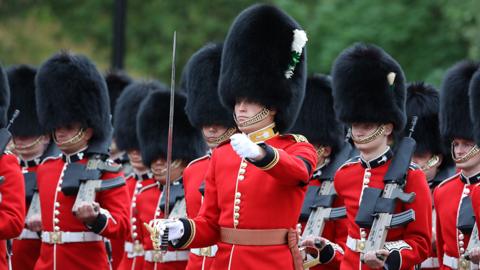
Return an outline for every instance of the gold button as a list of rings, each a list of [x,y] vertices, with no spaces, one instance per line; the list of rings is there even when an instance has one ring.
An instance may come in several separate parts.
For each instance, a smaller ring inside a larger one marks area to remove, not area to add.
[[[362,238],[365,238],[367,235],[365,231],[361,231],[360,235],[361,235]]]
[[[239,206],[234,206],[234,211],[237,212],[241,209],[240,208]]]
[[[240,199],[235,199],[235,205],[239,205],[240,203]]]
[[[55,210],[54,213],[55,217],[56,216],[60,214],[59,210]]]
[[[240,215],[238,214],[240,213],[234,213],[234,218],[237,219],[238,219]]]
[[[57,192],[60,192],[61,191],[61,187],[57,187]]]
[[[458,243],[460,247],[463,247],[464,246],[464,242],[463,241],[459,241]]]
[[[462,255],[465,251],[465,249],[464,248],[460,248],[459,251]]]
[[[241,193],[240,192],[236,192],[235,194],[235,198],[237,198],[237,199],[241,197]]]
[[[132,235],[132,238],[136,238],[138,235],[135,231]]]
[[[247,163],[246,162],[242,162],[241,164],[241,168],[246,168],[247,167]]]
[[[55,202],[55,206],[56,208],[60,207],[60,203],[59,202]]]
[[[244,181],[244,175],[239,175],[238,178],[238,180],[242,181],[243,179]]]
[[[132,204],[133,209],[134,208],[136,207],[136,203],[134,201]]]
[[[371,176],[371,172],[369,171],[365,171],[364,178],[370,178]]]
[[[365,246],[365,243],[364,242],[360,242],[358,245],[358,249],[360,250],[364,250]]]
[[[364,179],[363,183],[365,184],[363,185],[368,185],[370,181],[369,179]]]
[[[137,220],[134,216],[131,220],[132,223],[135,223]]]
[[[234,220],[234,224],[236,227],[239,223],[239,221],[238,220]]]
[[[54,223],[57,224],[59,223],[59,219],[58,218],[54,218]]]
[[[244,169],[240,169],[239,172],[239,174],[245,174],[246,170]]]
[[[460,241],[461,240],[464,240],[464,236],[461,232],[458,237]]]
[[[132,230],[134,230],[134,232],[137,228],[136,224],[135,226],[134,224],[132,227]]]
[[[60,230],[59,226],[54,226],[54,231],[56,232],[60,231]]]
[[[469,194],[470,192],[471,191],[467,188],[464,189],[464,194]]]

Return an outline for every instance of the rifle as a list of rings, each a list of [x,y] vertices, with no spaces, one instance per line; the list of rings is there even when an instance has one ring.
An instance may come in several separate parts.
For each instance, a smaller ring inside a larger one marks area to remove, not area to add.
[[[416,143],[412,136],[418,117],[414,116],[408,137],[404,137],[400,142],[386,174],[384,178],[385,186],[383,190],[374,188],[366,188],[362,197],[361,210],[364,203],[370,206],[368,210],[373,210],[367,218],[364,214],[356,216],[356,223],[368,224],[371,218],[373,221],[372,226],[361,255],[362,263],[364,260],[364,256],[367,252],[381,250],[384,246],[389,229],[403,226],[415,220],[415,213],[413,208],[397,214],[394,213],[397,200],[407,203],[411,203],[415,198],[415,193],[405,193],[403,190],[405,186],[407,174],[415,148]],[[377,255],[378,259],[385,260],[386,258]],[[363,211],[359,210],[359,213]]]
[[[12,136],[9,130],[11,126],[15,120],[18,116],[20,112],[19,110],[15,110],[8,124],[5,128],[0,129],[0,157],[4,152],[6,148],[12,137]],[[0,184],[2,184],[5,180],[4,176],[0,176]],[[0,192],[0,203],[2,200],[2,195]]]
[[[117,177],[112,179],[102,180],[100,178],[103,171],[114,172],[118,172],[121,167],[113,166],[97,157],[88,160],[87,165],[73,163],[68,165],[73,170],[67,170],[65,173],[64,179],[77,179],[76,183],[69,183],[70,181],[66,181],[69,185],[65,185],[62,189],[66,195],[73,193],[76,188],[78,190],[75,202],[72,208],[72,212],[76,213],[81,203],[86,202],[91,204],[95,201],[95,197],[97,192],[111,189],[125,185],[125,179],[122,177]],[[81,177],[70,177],[70,175],[74,176],[79,169],[81,173]]]
[[[472,249],[480,247],[480,242],[477,225],[475,224],[473,228],[471,233],[469,242],[465,253],[461,256],[459,268],[462,269],[470,269],[470,263],[471,265],[469,253]]]

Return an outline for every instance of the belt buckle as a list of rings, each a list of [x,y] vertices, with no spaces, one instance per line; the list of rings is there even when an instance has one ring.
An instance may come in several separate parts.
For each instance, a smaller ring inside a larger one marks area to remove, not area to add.
[[[202,256],[206,256],[211,257],[212,255],[212,247],[210,246],[208,247],[200,248],[200,255]]]
[[[162,251],[158,251],[154,250],[156,251],[152,251],[152,258],[153,262],[163,262],[163,253]]]
[[[144,252],[143,246],[139,242],[135,242],[133,245],[133,253],[137,255],[142,255]]]
[[[356,240],[356,251],[359,252],[363,252],[363,251],[365,248],[365,240],[361,240],[363,239],[359,240]]]
[[[471,262],[467,260],[466,259],[466,258],[462,256],[462,257],[458,259],[458,269],[463,270],[469,270],[470,268],[470,264]]]
[[[62,242],[62,233],[60,232],[50,232],[49,234],[50,242],[53,244],[61,244]]]

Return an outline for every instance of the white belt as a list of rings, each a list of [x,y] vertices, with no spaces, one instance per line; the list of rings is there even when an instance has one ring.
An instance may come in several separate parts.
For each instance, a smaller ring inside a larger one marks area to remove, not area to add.
[[[346,246],[353,251],[358,252],[362,252],[362,251],[365,247],[365,241],[363,240],[353,238],[349,236],[347,237]]]
[[[40,238],[38,233],[25,228],[24,228],[21,233],[16,239],[20,240],[31,239],[40,239]]]
[[[92,232],[42,232],[42,242],[50,244],[60,244],[67,243],[84,242],[88,242],[103,241],[103,237],[99,235]]]
[[[355,252],[357,252],[362,253],[365,248],[365,240],[356,239],[349,236],[347,237],[346,245],[348,248]],[[398,241],[389,241],[384,243],[384,248],[389,251],[394,250],[400,250],[405,248],[410,250],[412,249],[410,245],[408,245],[405,241],[401,240],[396,240]]]
[[[429,257],[424,261],[422,262],[421,267],[422,268],[439,268],[439,262],[437,257]]]
[[[216,245],[211,246],[202,248],[194,248],[190,249],[191,253],[192,253],[198,256],[213,257],[215,257],[218,248],[219,247]]]
[[[162,263],[178,261],[187,261],[189,256],[189,251],[168,251],[165,253],[159,250],[146,250],[145,253],[144,257],[145,261],[150,262],[157,262]]]
[[[459,268],[463,269],[467,269],[474,270],[479,269],[479,268],[478,264],[474,264],[467,260],[463,258],[458,258],[450,256],[446,254],[444,254],[443,259],[443,265],[445,265],[453,269],[459,269]]]
[[[132,258],[145,255],[144,254],[143,244],[142,246],[142,244],[138,242],[134,243],[130,242],[125,242],[124,249],[124,250],[127,254],[128,259],[129,258]]]

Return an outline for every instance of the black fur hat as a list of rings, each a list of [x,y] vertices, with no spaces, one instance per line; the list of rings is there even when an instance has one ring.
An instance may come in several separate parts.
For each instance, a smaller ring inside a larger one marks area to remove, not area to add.
[[[150,166],[152,162],[159,158],[167,159],[167,157],[169,114],[170,92],[163,88],[162,90],[154,91],[142,102],[137,115],[137,134],[144,164]],[[193,127],[192,127],[184,110],[186,99],[185,95],[181,93],[175,93],[174,123],[172,153],[172,160],[180,159],[184,161],[189,162],[205,154],[206,148],[201,132]]]
[[[422,82],[415,82],[409,84],[407,87],[407,94],[406,109],[408,121],[411,122],[413,116],[417,116],[417,123],[413,135],[416,142],[415,154],[423,154],[429,152],[432,154],[436,155],[440,154],[445,156],[449,156],[448,152],[445,148],[440,134],[438,117],[439,111],[439,92],[432,86]],[[405,135],[409,135],[409,126],[405,130]]]
[[[276,125],[280,132],[288,130],[293,124],[298,114],[304,97],[306,80],[306,48],[304,47],[291,77],[287,78],[287,72],[293,62],[292,44],[294,40],[294,32],[297,41],[302,40],[300,32],[294,30],[302,30],[301,26],[291,17],[278,8],[268,5],[259,4],[248,8],[238,15],[230,28],[224,44],[219,82],[219,90],[221,103],[232,112],[237,100],[242,98],[259,103],[269,108],[273,108],[277,110],[275,118]]]
[[[131,83],[133,82],[131,78],[124,72],[119,70],[109,70],[105,75],[105,79],[109,93],[109,97],[111,112],[115,112],[115,106],[119,97],[124,89]],[[113,119],[116,116],[112,115]]]
[[[134,82],[128,85],[120,95],[117,100],[116,107],[115,107],[113,124],[114,128],[114,135],[117,146],[121,151],[136,150],[140,149],[138,141],[136,129],[137,129],[137,112],[142,101],[148,96],[150,92],[161,89],[165,89],[163,85],[155,81],[151,81],[149,82]]]
[[[185,109],[189,119],[193,126],[199,129],[208,125],[220,125],[226,127],[235,127],[236,125],[233,119],[233,115],[221,105],[218,94],[218,80],[220,68],[222,49],[223,45],[210,43],[198,50],[190,59],[187,64],[183,75],[185,78],[183,87],[187,94],[187,100]]]
[[[39,136],[45,133],[45,131],[39,123],[36,108],[35,85],[35,78],[37,71],[35,67],[27,65],[19,65],[17,66],[12,66],[7,69],[7,72],[11,95],[10,100],[10,105],[8,111],[8,118],[12,117],[14,111],[18,109],[20,113],[11,127],[11,133],[15,136],[32,137]]]
[[[298,133],[306,136],[310,143],[316,144],[324,146],[329,146],[336,150],[340,147],[345,138],[345,132],[344,127],[337,119],[334,110],[331,83],[331,77],[321,74],[314,74],[308,78],[305,97],[300,113],[291,132],[294,133]]]
[[[0,64],[0,128],[6,127],[7,123],[7,111],[9,107],[10,101],[10,92],[7,74],[6,73],[2,66]]]
[[[480,69],[477,69],[472,78],[469,86],[470,104],[470,112],[471,118],[473,122],[473,134],[476,144],[480,146]]]
[[[469,90],[469,85],[473,75],[479,66],[477,63],[470,61],[461,61],[453,66],[447,71],[442,83],[440,93],[440,131],[444,140],[449,143],[455,138],[460,138],[470,140],[474,139],[473,132],[472,121],[470,117],[469,100],[468,92]]]
[[[62,51],[54,55],[41,65],[38,71],[36,78],[36,91],[37,111],[40,124],[44,127],[47,132],[51,132],[55,129],[64,126],[77,122],[84,127],[89,127],[93,129],[93,136],[89,144],[96,143],[101,141],[107,143],[112,132],[112,126],[110,120],[110,108],[107,87],[103,76],[98,71],[93,63],[85,56]]]
[[[403,131],[406,123],[405,104],[406,93],[405,86],[405,77],[401,67],[397,62],[381,48],[373,45],[357,43],[343,51],[337,58],[334,63],[332,71],[332,82],[335,110],[340,120],[346,123],[362,122],[379,123],[394,123],[394,131]],[[395,78],[391,86],[387,77],[391,72],[395,73]]]

